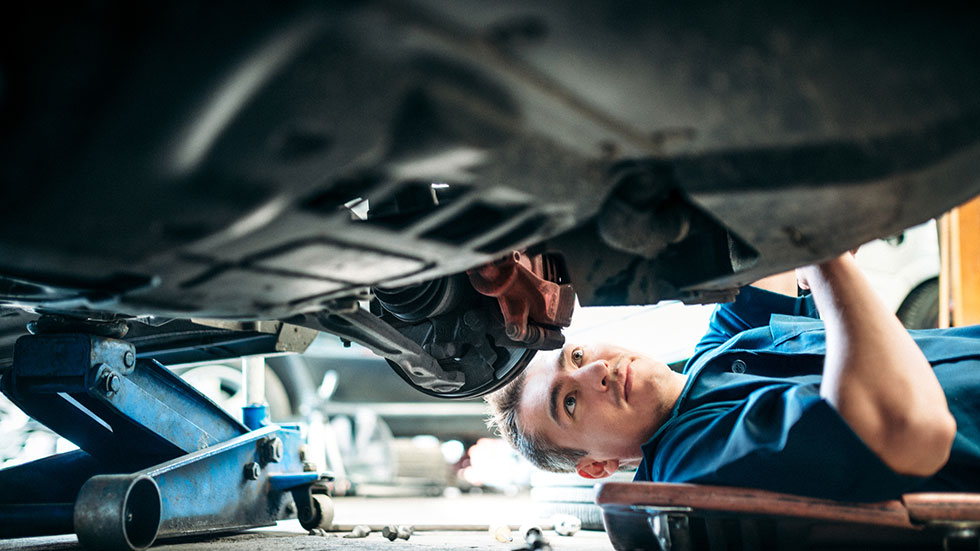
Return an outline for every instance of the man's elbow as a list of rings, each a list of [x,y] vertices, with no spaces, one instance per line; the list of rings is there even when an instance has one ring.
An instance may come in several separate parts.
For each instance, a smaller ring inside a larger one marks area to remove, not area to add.
[[[902,429],[897,431],[894,438],[890,438],[887,452],[881,458],[897,473],[905,475],[924,477],[932,476],[942,468],[948,461],[957,430],[956,422],[950,411],[946,410],[930,416],[928,419],[921,419],[916,421],[908,420]]]

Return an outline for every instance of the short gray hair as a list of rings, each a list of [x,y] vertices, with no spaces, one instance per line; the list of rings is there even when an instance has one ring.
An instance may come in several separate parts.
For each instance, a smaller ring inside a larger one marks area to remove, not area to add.
[[[579,460],[587,455],[585,450],[556,446],[543,437],[525,432],[518,419],[518,409],[526,379],[526,371],[504,387],[486,396],[485,400],[491,408],[491,414],[487,421],[487,427],[494,431],[537,468],[552,472],[575,472]]]

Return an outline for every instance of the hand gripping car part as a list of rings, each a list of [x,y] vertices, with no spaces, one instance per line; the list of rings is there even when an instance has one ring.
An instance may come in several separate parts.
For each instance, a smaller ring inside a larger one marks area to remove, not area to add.
[[[156,361],[141,357],[130,342],[91,334],[57,333],[21,337],[16,344],[14,365],[0,380],[0,388],[18,407],[79,446],[79,450],[0,470],[0,538],[75,532],[83,546],[104,549],[143,549],[162,538],[236,530],[275,524],[291,499],[304,528],[329,526],[333,511],[327,496],[313,494],[313,487],[324,475],[305,471],[298,452],[302,443],[298,427],[267,425],[250,430]]]

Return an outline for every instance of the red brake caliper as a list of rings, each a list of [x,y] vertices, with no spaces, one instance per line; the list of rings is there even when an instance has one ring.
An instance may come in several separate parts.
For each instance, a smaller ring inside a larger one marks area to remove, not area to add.
[[[555,267],[544,254],[528,255],[515,251],[510,256],[467,272],[472,285],[480,293],[497,299],[503,315],[506,336],[533,349],[553,349],[563,345],[564,339],[560,330],[570,324],[575,300],[574,292],[570,284],[562,283]]]

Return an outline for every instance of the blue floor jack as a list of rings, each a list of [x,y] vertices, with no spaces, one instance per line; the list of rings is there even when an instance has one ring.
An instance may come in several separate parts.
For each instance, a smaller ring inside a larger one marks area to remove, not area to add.
[[[0,470],[0,539],[75,532],[82,546],[103,549],[145,549],[161,538],[222,533],[269,525],[294,513],[304,528],[327,527],[332,521],[333,511],[326,485],[330,478],[305,458],[306,450],[298,426],[268,424],[265,405],[247,405],[241,423],[158,362],[137,356],[135,347],[125,340],[81,333],[27,335],[17,340],[13,365],[0,380],[0,390],[28,414],[79,446],[79,450]]]

